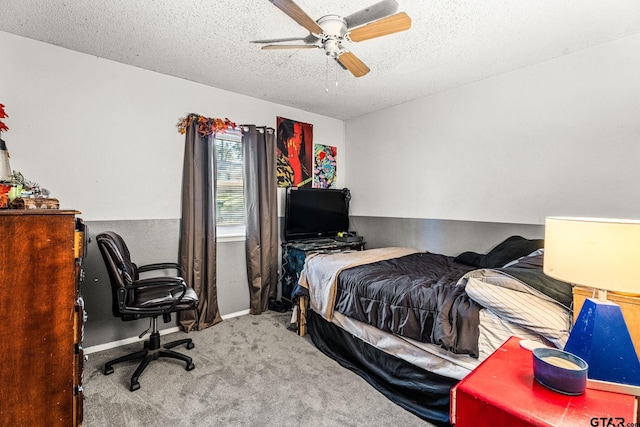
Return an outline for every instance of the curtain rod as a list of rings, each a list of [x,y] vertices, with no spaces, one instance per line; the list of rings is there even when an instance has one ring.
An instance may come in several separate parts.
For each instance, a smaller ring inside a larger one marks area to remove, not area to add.
[[[274,128],[263,126],[260,127],[256,126],[256,130],[261,133],[264,133],[266,128],[267,133],[271,134],[275,132]],[[250,130],[249,129],[248,125],[240,125],[242,126],[242,130],[246,132]]]

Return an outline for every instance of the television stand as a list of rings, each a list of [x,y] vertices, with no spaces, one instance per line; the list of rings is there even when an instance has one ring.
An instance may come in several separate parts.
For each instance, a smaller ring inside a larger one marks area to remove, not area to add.
[[[365,244],[364,240],[355,241],[340,241],[329,238],[320,238],[318,239],[309,239],[297,241],[282,242],[282,257],[281,278],[280,282],[282,302],[290,309],[293,305],[293,301],[292,294],[297,284],[307,256],[312,253],[322,252],[324,253],[341,252],[351,250],[364,250]]]

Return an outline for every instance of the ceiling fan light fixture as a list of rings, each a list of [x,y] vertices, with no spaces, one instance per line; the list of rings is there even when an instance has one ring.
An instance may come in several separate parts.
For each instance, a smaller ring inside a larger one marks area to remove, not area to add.
[[[326,55],[335,59],[341,54],[344,49],[341,44],[340,41],[334,38],[328,38],[323,41],[323,47],[326,53]]]
[[[346,21],[341,17],[337,15],[326,15],[318,19],[318,25],[323,29],[323,33],[321,37],[321,42],[327,56],[336,59],[343,49],[341,44],[347,31]]]
[[[329,38],[333,37],[341,39],[343,38],[347,31],[347,25],[345,19],[337,15],[325,15],[317,20],[318,25],[322,28],[323,31],[322,38]]]

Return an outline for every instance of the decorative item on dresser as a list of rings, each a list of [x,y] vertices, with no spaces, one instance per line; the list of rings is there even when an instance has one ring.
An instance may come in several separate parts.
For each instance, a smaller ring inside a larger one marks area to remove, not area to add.
[[[81,267],[85,252],[85,227],[76,210],[0,210],[0,226],[5,232],[0,242],[0,312],[4,315],[0,329],[0,340],[3,344],[2,368],[0,372],[0,420],[14,426],[81,426],[83,417],[82,374],[83,357],[82,344],[84,305],[79,292],[79,284],[83,276]]]
[[[59,209],[59,200],[55,198],[46,198],[42,197],[34,198],[26,198],[18,197],[13,200],[10,204],[11,208],[16,209]]]
[[[2,140],[1,135],[3,131],[8,131],[9,129],[5,123],[1,120],[0,121],[0,182],[7,181],[11,179],[11,169],[9,161],[9,156],[7,148],[4,140]],[[8,116],[5,111],[3,104],[0,104],[0,119],[8,118]]]
[[[9,153],[5,142],[1,137],[2,132],[10,130],[2,120],[0,121],[0,209],[12,208],[17,209],[33,209],[37,208],[52,209],[59,209],[59,203],[57,199],[48,199],[49,191],[35,182],[26,180],[24,176],[18,171],[12,171],[9,161]],[[3,104],[0,104],[0,119],[8,118]]]

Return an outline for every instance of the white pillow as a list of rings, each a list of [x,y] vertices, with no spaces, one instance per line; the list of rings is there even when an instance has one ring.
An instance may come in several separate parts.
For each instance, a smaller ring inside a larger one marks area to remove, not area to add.
[[[509,276],[496,277],[496,283],[492,283],[485,277],[476,277],[467,275],[466,292],[472,299],[482,306],[489,309],[502,319],[539,335],[545,338],[559,348],[563,348],[568,338],[571,325],[571,312],[557,302],[538,291]],[[500,281],[509,281],[512,286],[504,287],[499,284]],[[514,282],[518,282],[519,286],[513,286]]]

